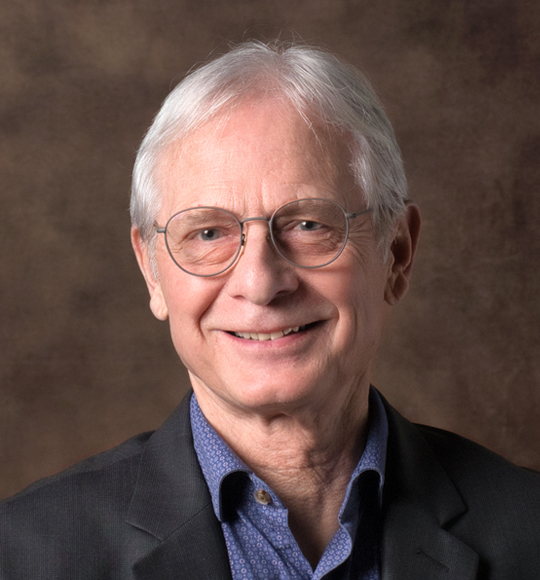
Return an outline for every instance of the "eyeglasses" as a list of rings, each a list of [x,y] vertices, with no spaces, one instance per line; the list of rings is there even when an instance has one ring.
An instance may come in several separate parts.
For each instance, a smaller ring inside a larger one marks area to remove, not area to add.
[[[199,207],[183,210],[173,215],[163,228],[156,224],[156,232],[164,235],[167,250],[177,266],[187,273],[195,276],[208,277],[219,275],[231,267],[237,260],[246,241],[246,235],[243,230],[244,224],[251,221],[268,221],[271,242],[277,253],[286,261],[300,268],[318,268],[328,265],[337,259],[345,248],[349,233],[349,220],[373,211],[369,209],[349,214],[340,204],[326,199],[310,198],[291,201],[278,208],[270,217],[253,217],[240,220],[230,211],[216,207]]]

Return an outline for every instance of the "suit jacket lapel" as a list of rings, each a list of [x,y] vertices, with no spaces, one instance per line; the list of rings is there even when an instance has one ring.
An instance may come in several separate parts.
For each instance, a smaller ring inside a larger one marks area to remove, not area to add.
[[[417,428],[403,418],[385,401],[389,422],[389,435],[383,506],[382,580],[472,580],[476,578],[479,555],[443,528],[466,514],[466,507],[460,495]]]
[[[212,506],[210,505],[166,539],[155,549],[136,563],[133,569],[134,577],[138,580],[181,580],[185,579],[194,580],[230,580],[231,576],[229,564],[220,525],[215,517]]]
[[[140,580],[164,580],[184,578],[206,580],[210,578],[218,580],[231,578],[226,547],[220,525],[213,511],[210,495],[194,450],[189,415],[189,395],[177,410],[149,440],[142,455],[137,482],[126,521],[157,539],[159,544],[147,554],[142,554],[133,569],[135,577]]]

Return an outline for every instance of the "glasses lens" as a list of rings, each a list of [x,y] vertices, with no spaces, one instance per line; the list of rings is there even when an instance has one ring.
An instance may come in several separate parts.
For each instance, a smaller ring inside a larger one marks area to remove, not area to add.
[[[212,276],[220,273],[229,267],[235,260],[239,253],[241,241],[241,227],[235,216],[226,210],[215,208],[193,208],[179,213],[172,217],[166,227],[166,243],[170,254],[177,265],[188,273],[200,276]]]
[[[317,199],[307,199],[292,202],[285,205],[275,213],[272,222],[272,234],[276,247],[282,256],[294,264],[304,267],[321,267],[331,262],[338,257],[347,242],[348,222],[345,212],[339,205],[329,200]]]

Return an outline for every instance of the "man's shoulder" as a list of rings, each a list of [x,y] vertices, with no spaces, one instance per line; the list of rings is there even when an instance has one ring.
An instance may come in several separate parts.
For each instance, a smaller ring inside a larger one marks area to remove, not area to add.
[[[516,465],[484,447],[459,435],[438,428],[410,423],[399,415],[391,420],[395,426],[393,449],[387,467],[392,480],[390,501],[399,501],[405,497],[421,500],[451,530],[484,557],[496,545],[509,547],[518,554],[521,549],[525,558],[530,558],[530,551],[540,540],[540,473]]]
[[[12,512],[16,513],[20,517],[26,506],[32,510],[34,505],[39,504],[41,510],[49,506],[51,510],[56,509],[57,504],[61,504],[64,509],[71,500],[79,503],[87,501],[97,502],[103,490],[107,490],[109,501],[112,494],[121,498],[126,488],[132,488],[136,479],[140,460],[145,444],[153,432],[149,431],[135,436],[113,448],[88,458],[54,475],[39,480],[20,492],[0,503],[0,521]]]
[[[387,553],[387,566],[396,566],[396,560],[391,558],[396,546],[416,546],[416,554],[439,554],[437,562],[446,562],[445,566],[453,568],[469,558],[478,559],[481,578],[536,578],[540,563],[538,549],[540,538],[540,474],[515,465],[484,447],[460,436],[440,429],[411,423],[386,403],[386,408],[389,420],[389,436],[383,500],[385,513],[383,550]],[[461,556],[461,560],[449,556],[440,546],[450,543]],[[407,537],[402,536],[407,529]]]
[[[540,473],[534,470],[519,466],[483,446],[457,434],[441,429],[430,426],[415,424],[419,432],[450,477],[457,482],[480,482],[483,487],[488,479],[495,482],[498,490],[504,484],[532,486],[535,492],[540,494]]]
[[[522,523],[531,522],[540,517],[540,473],[514,464],[479,444],[456,434],[433,427],[411,423],[386,403],[390,426],[387,462],[387,473],[391,490],[390,499],[405,496],[423,497],[432,507],[442,505],[456,492],[470,517],[480,523],[493,524],[495,518],[520,525],[520,516]]]
[[[496,480],[497,487],[506,482],[515,485],[533,486],[540,493],[540,472],[518,466],[478,443],[452,432],[432,426],[409,422],[386,401],[384,401],[390,425],[389,443],[391,460],[420,470],[420,465],[429,467],[435,464],[441,467],[454,483],[469,484],[477,482],[482,486],[489,480]]]
[[[213,526],[210,497],[204,486],[204,479],[197,469],[189,419],[189,404],[184,403],[154,432],[140,434],[112,449],[87,459],[58,474],[39,481],[0,504],[0,578],[76,578],[80,580],[94,580],[107,570],[112,578],[132,578],[132,570],[136,563],[150,555],[165,539],[171,537],[191,520],[208,522]]]
[[[126,564],[120,540],[126,533],[125,519],[131,497],[136,484],[142,452],[151,433],[145,433],[134,437],[114,448],[87,459],[57,474],[38,481],[16,495],[0,503],[0,578],[9,578],[89,578],[96,577],[91,566],[85,566],[84,561],[104,562],[109,557],[121,571]]]
[[[190,466],[189,460],[194,453],[191,449],[191,431],[189,419],[189,395],[158,429],[136,435],[113,448],[88,458],[57,474],[40,480],[12,497],[0,502],[0,526],[13,525],[26,519],[33,522],[40,520],[68,522],[83,518],[90,514],[93,520],[99,519],[100,515],[107,520],[124,518],[135,493],[166,493],[185,465]],[[60,511],[66,513],[70,510],[71,520],[63,520]],[[155,482],[156,477],[166,480],[161,489]],[[193,474],[186,478],[187,486],[197,477]]]

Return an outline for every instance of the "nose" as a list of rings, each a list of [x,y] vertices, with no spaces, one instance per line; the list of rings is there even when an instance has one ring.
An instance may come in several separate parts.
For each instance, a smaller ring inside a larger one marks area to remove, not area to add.
[[[232,269],[227,284],[229,294],[235,298],[243,298],[257,305],[267,305],[276,299],[292,293],[297,289],[299,283],[296,268],[281,257],[274,248],[269,235],[268,224],[259,221],[244,225],[245,238],[242,254]]]

